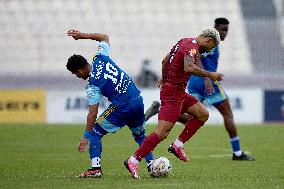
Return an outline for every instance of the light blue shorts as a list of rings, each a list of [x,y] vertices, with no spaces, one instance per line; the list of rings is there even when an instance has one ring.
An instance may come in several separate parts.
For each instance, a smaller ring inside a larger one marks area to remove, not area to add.
[[[208,104],[212,105],[217,106],[227,99],[227,96],[225,92],[222,88],[218,82],[214,82],[214,84],[213,84],[215,92],[213,94],[209,95],[207,95],[204,91],[200,91],[194,90],[189,88],[189,90],[190,94],[197,98],[200,102],[204,102],[202,101],[206,100]]]
[[[130,103],[121,110],[117,108],[113,105],[110,105],[99,117],[96,122],[99,126],[109,133],[114,133],[126,125],[128,126],[131,131],[135,134],[140,135],[145,133],[144,124],[144,108],[143,99],[144,98],[140,97],[134,101]]]

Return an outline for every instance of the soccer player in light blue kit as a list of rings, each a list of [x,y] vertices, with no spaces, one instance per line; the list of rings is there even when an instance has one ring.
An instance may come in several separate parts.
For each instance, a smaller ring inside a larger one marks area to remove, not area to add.
[[[240,147],[240,140],[237,134],[236,126],[235,126],[232,112],[227,95],[226,94],[220,85],[218,81],[214,81],[209,78],[204,78],[196,76],[193,76],[189,78],[188,92],[194,96],[202,102],[205,100],[210,104],[214,106],[222,115],[224,119],[224,124],[227,131],[230,137],[230,140],[233,151],[233,155],[232,160],[254,160],[254,158],[243,152]],[[218,46],[212,50],[209,54],[204,54],[201,60],[202,64],[200,65],[201,69],[202,67],[207,71],[212,72],[216,72],[218,64],[219,52]],[[215,21],[215,29],[217,29],[220,35],[221,40],[223,41],[227,34],[229,25],[229,21],[225,18],[216,18]]]
[[[140,92],[135,85],[131,78],[112,61],[109,56],[109,51],[110,47],[109,42],[109,38],[107,35],[98,33],[89,34],[83,33],[77,30],[70,30],[66,33],[76,40],[81,39],[89,39],[99,41],[98,50],[90,65],[82,55],[74,55],[69,58],[66,66],[68,70],[78,77],[89,81],[85,89],[88,97],[89,105],[89,112],[87,117],[87,121],[85,133],[78,146],[79,152],[84,152],[89,143],[89,153],[92,164],[92,168],[79,175],[79,177],[102,177],[101,161],[102,145],[102,137],[109,133],[114,133],[126,125],[129,127],[136,142],[141,145],[145,138],[144,119],[144,108],[143,99],[140,94]],[[102,95],[108,98],[111,104],[97,119],[98,108]],[[145,158],[148,163],[148,165],[153,158],[153,154],[149,153]]]

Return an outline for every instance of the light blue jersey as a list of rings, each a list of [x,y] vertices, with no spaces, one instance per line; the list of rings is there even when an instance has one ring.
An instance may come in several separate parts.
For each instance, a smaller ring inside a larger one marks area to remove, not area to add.
[[[215,81],[211,80],[212,83],[214,88],[214,93],[210,95],[207,95],[205,89],[204,78],[199,76],[191,75],[188,84],[188,90],[190,94],[191,94],[201,101],[201,102],[205,100],[210,104],[215,104],[217,105],[225,100],[227,97],[225,93],[220,85],[218,81]],[[203,57],[201,60],[203,66],[205,70],[211,72],[217,72],[219,53],[219,48],[217,45],[217,47],[213,49],[208,53],[205,53],[201,56]]]
[[[92,66],[92,71],[89,77],[89,83],[86,87],[86,91],[88,96],[89,101],[89,105],[99,104],[102,95],[108,98],[111,103],[117,107],[122,107],[128,104],[132,101],[136,99],[140,96],[140,92],[135,85],[131,78],[122,70],[110,59],[109,54],[110,47],[108,43],[104,42],[100,42],[98,46],[98,51],[93,59]]]

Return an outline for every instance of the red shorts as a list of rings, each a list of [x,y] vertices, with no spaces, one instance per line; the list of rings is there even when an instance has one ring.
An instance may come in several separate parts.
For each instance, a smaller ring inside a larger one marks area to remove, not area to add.
[[[163,85],[161,90],[160,93],[161,107],[158,115],[158,119],[161,120],[169,121],[170,122],[175,123],[177,122],[180,115],[186,112],[188,108],[199,102],[195,97],[185,92],[183,88],[178,87],[168,83],[167,83]]]

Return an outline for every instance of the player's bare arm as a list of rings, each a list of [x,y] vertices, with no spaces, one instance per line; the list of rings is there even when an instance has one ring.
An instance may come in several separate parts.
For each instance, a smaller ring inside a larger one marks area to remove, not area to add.
[[[89,108],[89,112],[87,116],[87,118],[86,131],[87,131],[91,132],[93,129],[93,127],[96,121],[96,119],[98,112],[98,104],[94,105],[90,105]],[[90,141],[86,138],[82,138],[79,144],[78,143],[78,148],[79,152],[83,152],[85,151],[87,146],[89,142]]]
[[[170,53],[168,53],[164,58],[162,61],[162,73],[163,75],[166,65],[167,61],[168,62],[170,55]]]
[[[184,71],[186,72],[190,72],[191,74],[203,77],[209,77],[210,79],[219,81],[222,80],[222,74],[215,72],[209,72],[202,69],[197,66],[196,66],[195,62],[196,62],[195,58],[189,55],[186,55],[184,58]]]
[[[167,61],[168,62],[170,55],[170,53],[168,53],[164,58],[162,61],[162,79],[157,82],[159,88],[162,84],[163,82],[163,75],[166,65]]]
[[[96,104],[94,105],[90,105],[89,108],[89,112],[87,116],[87,120],[86,129],[88,131],[92,131],[93,129],[93,127],[96,121],[96,119],[98,112],[98,106],[100,105]]]
[[[72,29],[73,30],[68,30],[67,35],[72,37],[76,40],[81,39],[89,39],[99,41],[104,41],[108,43],[109,43],[109,39],[108,35],[99,33],[83,33],[78,30]]]
[[[213,85],[210,78],[208,77],[204,77],[204,82],[205,90],[206,94],[210,95],[215,92]],[[205,70],[202,63],[200,59],[198,59],[198,61],[196,63],[197,66],[203,70]]]

